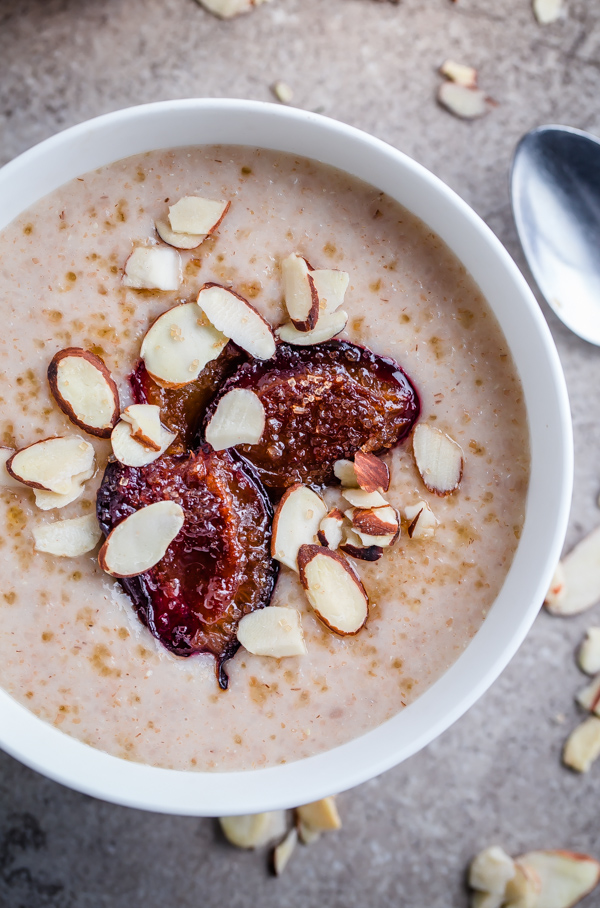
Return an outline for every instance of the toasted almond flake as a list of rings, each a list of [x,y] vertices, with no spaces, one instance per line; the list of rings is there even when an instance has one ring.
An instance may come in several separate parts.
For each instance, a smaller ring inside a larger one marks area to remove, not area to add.
[[[122,420],[131,424],[132,429],[131,434],[134,439],[152,450],[160,451],[163,441],[163,430],[160,419],[160,406],[148,404],[135,404],[127,407],[120,416]]]
[[[518,858],[519,863],[535,871],[541,883],[541,888],[534,908],[571,908],[594,889],[600,880],[600,864],[594,859],[586,855],[560,850],[562,851],[539,851],[526,853]]]
[[[306,260],[300,255],[293,253],[281,262],[284,302],[294,328],[299,332],[308,332],[315,328],[320,313],[319,304],[319,297]]]
[[[458,488],[462,479],[463,467],[463,455],[461,447],[447,435],[425,423],[420,423],[415,429],[413,435],[413,452],[417,468],[426,487],[432,492],[442,497],[450,494]]]
[[[14,449],[8,448],[0,447],[0,490],[11,489],[19,489],[24,490],[24,484],[9,474],[6,468],[7,461],[12,457],[15,452]]]
[[[478,89],[470,88],[454,82],[448,81],[440,84],[437,97],[440,104],[456,116],[462,119],[474,119],[484,116],[489,110],[489,102],[484,92]]]
[[[275,873],[278,877],[283,873],[289,861],[298,841],[298,834],[296,828],[291,828],[281,843],[274,849],[273,858],[273,864]]]
[[[536,18],[539,23],[544,25],[554,23],[564,15],[564,5],[563,0],[533,0],[533,11]]]
[[[314,802],[301,806],[296,809],[297,815],[300,822],[315,832],[323,832],[337,830],[341,828],[342,824],[334,797],[330,796]]]
[[[276,329],[276,333],[282,341],[293,345],[306,346],[325,342],[341,333],[346,326],[348,319],[348,314],[341,309],[332,313],[323,314],[318,320],[316,327],[309,331],[298,331],[291,322],[286,323]]]
[[[347,488],[358,488],[359,486],[354,464],[351,460],[341,459],[334,462],[334,474],[343,486]]]
[[[600,627],[591,627],[586,630],[586,635],[579,649],[577,660],[581,670],[587,674],[591,675],[595,675],[600,672]]]
[[[293,98],[293,91],[289,85],[283,81],[279,80],[273,84],[272,89],[274,95],[282,104],[289,104]]]
[[[549,611],[553,612],[556,609],[560,609],[566,598],[566,592],[565,573],[563,565],[559,562],[553,575],[544,603]]]
[[[598,527],[577,544],[561,562],[563,588],[556,596],[546,597],[545,607],[553,614],[563,616],[580,613],[595,604],[600,598],[600,527]]]
[[[321,544],[335,551],[339,546],[342,541],[344,516],[340,510],[336,508],[330,511],[321,521],[317,535]]]
[[[371,492],[367,492],[361,489],[356,489],[344,488],[342,491],[342,497],[346,499],[353,507],[362,508],[375,508],[389,505],[386,499],[377,491]]]
[[[200,235],[176,232],[172,229],[167,219],[157,219],[155,223],[155,229],[162,240],[169,245],[179,249],[185,249],[187,250],[197,248],[206,238],[206,234],[200,234]]]
[[[343,304],[349,281],[349,273],[337,270],[321,269],[323,270],[312,270],[311,275],[319,300],[319,317],[316,324],[326,315],[332,314]]]
[[[159,449],[150,448],[133,437],[133,426],[128,422],[122,419],[116,426],[111,435],[111,442],[114,455],[119,462],[127,466],[140,467],[150,464],[160,457],[174,441],[176,435],[161,425],[161,437]]]
[[[279,658],[306,654],[307,650],[304,640],[300,614],[296,609],[277,606],[270,606],[251,613],[242,617],[238,627],[237,636],[238,640],[244,648],[255,655]]]
[[[197,303],[185,303],[174,307],[157,318],[144,337],[141,348],[141,356],[148,372],[158,385],[169,388],[179,388],[195,380],[208,362],[218,357],[228,342],[228,338],[208,322],[200,322]]]
[[[169,208],[168,220],[172,231],[176,234],[197,235],[209,235],[219,226],[230,207],[230,201],[216,201],[197,196],[186,196]]]
[[[384,492],[388,490],[390,481],[389,470],[386,464],[372,453],[366,453],[360,450],[356,452],[354,460],[354,468],[358,484],[365,492],[373,492],[377,491]]]
[[[30,487],[63,494],[71,492],[73,477],[91,470],[95,462],[94,448],[79,435],[63,437],[53,437],[37,442],[18,451],[6,462],[7,471],[16,479]]]
[[[119,417],[119,396],[117,386],[102,359],[94,354],[81,348],[70,347],[59,351],[53,358],[48,368],[48,379],[51,391],[59,407],[72,422],[92,435],[105,438],[109,436]]]
[[[115,577],[136,576],[148,570],[160,561],[184,524],[184,512],[180,505],[173,501],[165,500],[141,508],[123,520],[110,532],[101,549],[98,558],[99,565],[105,571]]]
[[[262,360],[271,358],[275,352],[275,341],[271,327],[252,305],[240,295],[229,289],[214,283],[207,283],[201,288],[196,303],[216,328],[253,356]]]
[[[124,274],[122,282],[124,286],[134,289],[155,289],[165,291],[173,291],[178,289],[181,281],[181,262],[179,254],[174,249],[161,246],[150,246],[148,247],[136,247],[127,260],[125,266]]]
[[[290,487],[284,494],[276,508],[273,523],[271,545],[271,554],[274,559],[298,572],[298,552],[302,545],[314,542],[321,522],[327,514],[327,506],[318,494],[304,485],[297,483]]]
[[[506,884],[515,876],[516,870],[514,860],[499,846],[492,846],[485,849],[475,856],[471,863],[469,871],[469,884],[471,888],[494,894],[504,895]]]
[[[563,763],[576,771],[583,773],[588,771],[593,763],[600,755],[600,718],[592,716],[576,727],[565,743],[563,754]]]
[[[228,841],[234,846],[245,849],[250,849],[262,847],[285,833],[286,827],[285,812],[281,810],[250,815],[222,817],[219,820],[223,832]]]
[[[45,490],[33,489],[34,496],[37,507],[44,511],[62,508],[80,498],[85,490],[85,482],[89,479],[93,477],[95,470],[95,463],[91,468],[73,477],[69,490],[65,493],[57,493]]]
[[[425,538],[429,538],[433,536],[437,527],[440,523],[433,513],[427,502],[420,500],[414,505],[410,505],[405,508],[405,517],[409,524],[407,531],[409,538],[413,539]]]
[[[449,59],[444,62],[440,68],[440,73],[455,83],[471,89],[476,88],[477,84],[477,70],[470,66],[458,63]]]
[[[102,537],[102,533],[95,514],[90,514],[81,517],[57,521],[52,523],[39,525],[33,528],[34,546],[37,551],[59,556],[70,557],[77,557],[94,549]]]
[[[343,556],[324,547],[309,544],[300,546],[298,554],[298,563],[300,579],[310,604],[320,620],[335,633],[343,636],[356,634],[364,625],[368,616],[368,596],[360,580],[353,569]]]
[[[214,413],[206,426],[205,435],[206,441],[212,446],[214,450],[219,451],[240,444],[256,444],[262,436],[265,426],[265,411],[262,402],[256,393],[249,389],[236,388],[229,391],[221,398]]]
[[[523,864],[517,859],[515,862],[515,876],[507,883],[505,892],[503,905],[507,908],[536,908],[538,897],[541,891],[541,881],[537,873],[534,869]]]
[[[355,532],[373,537],[390,537],[394,540],[399,533],[400,527],[398,515],[395,509],[389,505],[376,508],[354,508],[351,519],[353,528]]]

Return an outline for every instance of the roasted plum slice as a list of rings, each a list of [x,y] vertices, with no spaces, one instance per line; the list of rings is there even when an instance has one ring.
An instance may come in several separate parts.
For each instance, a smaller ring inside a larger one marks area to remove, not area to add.
[[[333,467],[336,460],[352,458],[357,450],[379,453],[394,446],[408,434],[419,415],[420,406],[418,394],[397,362],[347,342],[335,340],[312,346],[302,347],[280,344],[274,357],[265,362],[251,361],[242,364],[222,386],[207,411],[204,425],[208,422],[222,396],[234,388],[246,388],[255,392],[263,403],[266,416],[265,430],[258,444],[235,446],[255,467],[264,485],[276,495],[295,483],[318,485],[330,482],[334,478]]]
[[[143,574],[119,580],[130,597],[140,619],[168,650],[181,657],[206,652],[215,656],[219,685],[227,688],[227,675],[223,666],[239,647],[236,635],[238,623],[243,616],[269,604],[277,574],[277,566],[270,556],[272,510],[268,499],[252,468],[233,451],[215,453],[204,445],[198,452],[164,456],[145,467],[131,468],[116,462],[108,464],[97,498],[97,516],[105,535],[123,519],[141,507],[166,499],[178,502],[186,513],[184,526],[159,563]]]

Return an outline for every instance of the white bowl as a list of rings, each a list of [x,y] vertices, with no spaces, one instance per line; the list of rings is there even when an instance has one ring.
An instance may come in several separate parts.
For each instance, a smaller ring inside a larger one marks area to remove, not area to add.
[[[475,213],[454,192],[424,168],[390,146],[358,130],[322,116],[281,106],[246,101],[196,99],[157,103],[108,114],[65,131],[31,149],[0,170],[0,229],[33,203],[72,178],[127,156],[165,147],[218,143],[257,146],[303,155],[344,170],[382,190],[419,217],[448,244],[478,283],[503,329],[523,384],[529,423],[532,464],[525,523],[517,551],[501,591],[483,625],[458,661],[413,704],[379,727],[331,751],[293,763],[244,772],[216,773],[174,771],[126,761],[86,746],[35,716],[0,690],[0,746],[23,763],[72,788],[120,804],[169,813],[210,816],[258,812],[307,802],[362,783],[413,755],[460,717],[485,691],[511,659],[534,621],[561,552],[568,516],[572,483],[572,436],[567,393],[559,360],[550,333],[528,286],[502,245]]]

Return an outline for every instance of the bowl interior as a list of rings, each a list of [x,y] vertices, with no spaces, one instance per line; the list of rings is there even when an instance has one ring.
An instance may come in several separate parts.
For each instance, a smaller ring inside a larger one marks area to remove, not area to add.
[[[75,789],[116,803],[165,812],[208,816],[256,812],[304,803],[363,782],[414,754],[464,713],[486,690],[514,654],[534,620],[559,557],[566,529],[572,484],[572,441],[569,408],[563,375],[550,333],[526,282],[498,240],[470,208],[442,182],[402,153],[358,130],[317,115],[275,105],[243,101],[191,100],[152,104],[110,114],[74,127],[36,146],[0,170],[0,229],[33,203],[72,178],[119,159],[150,150],[194,144],[241,144],[300,154],[344,170],[383,191],[417,215],[445,241],[475,279],[499,321],[513,355],[523,385],[530,429],[531,474],[525,523],[517,551],[501,591],[478,634],[448,672],[408,708],[378,728],[331,751],[287,765],[235,773],[194,773],[162,769],[125,761],[84,745],[34,716],[0,690],[0,745],[20,761]]]

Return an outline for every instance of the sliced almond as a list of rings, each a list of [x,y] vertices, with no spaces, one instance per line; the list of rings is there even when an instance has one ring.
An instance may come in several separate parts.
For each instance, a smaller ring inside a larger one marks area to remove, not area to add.
[[[52,359],[48,369],[48,379],[51,391],[59,407],[73,423],[94,436],[108,438],[119,417],[119,396],[117,386],[105,364],[98,356],[83,349],[71,347],[59,351]]]
[[[62,508],[80,498],[85,490],[84,483],[94,475],[95,469],[95,464],[90,469],[74,476],[68,491],[62,494],[44,490],[33,489],[36,506],[43,511]]]
[[[345,459],[339,459],[334,464],[334,474],[339,480],[342,485],[347,488],[359,488],[358,481],[353,461]]]
[[[378,491],[383,492],[388,491],[390,482],[389,469],[385,463],[372,453],[368,453],[358,450],[355,455],[354,462],[354,467],[358,484],[360,488],[368,492],[373,492]]]
[[[256,444],[262,436],[265,426],[265,411],[262,402],[256,393],[248,389],[237,388],[229,391],[220,399],[216,409],[206,427],[205,434],[206,440],[216,452],[240,444]]]
[[[323,832],[337,830],[341,828],[342,824],[334,797],[330,796],[314,802],[298,807],[296,811],[299,821],[306,826],[315,832]]]
[[[286,104],[291,103],[294,94],[292,88],[285,82],[278,80],[273,84],[272,89],[274,95],[281,103]]]
[[[515,862],[500,846],[492,846],[478,853],[471,863],[469,871],[469,884],[471,888],[498,895],[503,895],[507,884],[515,875],[516,871]]]
[[[427,502],[420,500],[414,505],[410,505],[405,508],[405,517],[409,524],[407,530],[408,538],[429,538],[433,536],[437,527],[440,523],[433,513]]]
[[[359,508],[376,508],[389,505],[386,500],[378,491],[368,492],[361,489],[354,489],[346,488],[342,490],[342,497],[346,499],[352,506]]]
[[[564,4],[563,0],[533,0],[533,8],[534,14],[538,22],[543,25],[553,23],[563,16],[564,12]]]
[[[12,457],[15,452],[14,449],[8,448],[0,447],[0,490],[11,489],[24,489],[23,483],[16,479],[7,471],[6,466],[7,461]]]
[[[575,905],[595,888],[600,880],[600,864],[593,858],[586,855],[565,851],[537,851],[524,854],[518,858],[519,863],[535,871],[541,883],[541,888],[536,903],[536,908],[571,908]]]
[[[234,846],[245,849],[259,848],[282,836],[286,830],[285,812],[281,810],[250,815],[222,817],[219,820],[223,832],[228,841]]]
[[[507,908],[536,908],[538,897],[541,891],[541,881],[538,875],[534,869],[523,864],[517,859],[515,862],[515,876],[507,883],[505,892],[503,905]]]
[[[186,196],[169,208],[168,220],[173,233],[192,235],[209,235],[219,226],[231,206],[229,201],[216,201],[197,196]]]
[[[157,219],[155,223],[155,229],[162,240],[169,245],[179,249],[183,249],[187,250],[197,248],[206,238],[206,234],[199,235],[177,232],[172,229],[167,219]]]
[[[399,533],[400,527],[398,515],[395,509],[389,505],[387,505],[377,508],[357,508],[353,509],[352,518],[352,525],[355,532],[364,534],[375,537],[386,537],[391,536],[394,540]]]
[[[255,655],[279,658],[306,654],[307,650],[303,634],[300,613],[295,609],[276,606],[270,606],[245,615],[240,621],[237,632],[238,640],[244,648]]]
[[[163,441],[163,429],[160,418],[160,406],[148,404],[135,404],[127,407],[120,416],[123,421],[130,423],[132,429],[131,434],[134,439],[154,451],[160,451]]]
[[[14,478],[31,487],[61,494],[69,493],[72,489],[72,478],[93,468],[95,461],[95,454],[93,446],[78,435],[63,437],[53,437],[40,441],[20,450],[11,456],[6,463],[7,470]]]
[[[344,541],[339,547],[342,552],[351,557],[359,560],[371,562],[379,560],[383,554],[383,547],[373,543],[368,542],[364,542],[360,535],[349,529],[344,529]]]
[[[148,372],[156,383],[165,388],[178,388],[196,380],[207,363],[217,358],[228,342],[228,338],[203,317],[195,303],[184,303],[169,310],[157,318],[144,337],[141,348],[141,356]]]
[[[553,575],[544,603],[550,612],[560,609],[566,598],[566,592],[565,573],[563,565],[559,562]]]
[[[320,620],[334,632],[340,635],[355,635],[364,625],[368,616],[368,596],[360,580],[348,562],[339,554],[321,546],[308,544],[300,547],[298,554],[298,563],[300,578],[310,604]]]
[[[474,891],[472,895],[470,904],[471,908],[501,908],[504,904],[504,899],[502,895],[480,891]]]
[[[309,826],[298,819],[297,824],[298,835],[300,842],[304,845],[310,845],[316,842],[321,836],[321,832],[314,830]]]
[[[57,556],[76,557],[86,553],[94,549],[102,537],[102,533],[95,514],[90,514],[81,517],[57,521],[53,523],[39,525],[32,529],[35,550]]]
[[[413,450],[416,466],[426,487],[432,492],[442,497],[452,493],[459,487],[462,478],[463,468],[463,455],[461,447],[447,435],[425,423],[421,423],[415,429],[413,435]]]
[[[595,604],[600,598],[600,527],[598,527],[577,544],[561,562],[563,589],[555,596],[547,597],[545,603],[546,607],[552,614],[564,616],[580,613]]]
[[[587,629],[586,636],[579,649],[577,660],[581,670],[587,674],[591,675],[595,675],[600,672],[600,627],[591,627]]]
[[[311,270],[311,275],[319,300],[319,316],[318,321],[326,315],[333,313],[343,304],[346,292],[349,282],[349,274],[343,271],[322,269],[324,270]]]
[[[577,694],[576,701],[581,708],[587,710],[596,714],[600,714],[600,673],[588,685]]]
[[[348,314],[341,309],[332,313],[326,313],[320,317],[315,328],[310,331],[298,331],[291,322],[286,323],[275,330],[281,341],[294,345],[307,346],[322,343],[335,337],[343,331],[348,321]]]
[[[116,577],[136,576],[150,569],[163,558],[169,546],[177,536],[184,524],[184,512],[180,505],[173,501],[165,500],[141,508],[123,520],[110,532],[101,549],[98,558],[99,566],[106,572]]]
[[[342,541],[343,535],[343,530],[344,516],[340,510],[336,508],[330,511],[321,521],[319,527],[317,535],[321,544],[335,551]]]
[[[470,66],[458,63],[449,59],[442,64],[439,70],[441,74],[445,76],[453,82],[470,89],[477,88],[477,70]]]
[[[297,844],[298,838],[298,834],[296,829],[292,828],[280,844],[274,849],[273,858],[273,865],[276,876],[280,876],[285,869]]]
[[[298,572],[298,553],[301,546],[315,542],[321,521],[327,514],[327,506],[318,494],[302,484],[298,483],[289,488],[282,497],[276,509],[273,521],[271,552],[272,558]]]
[[[320,311],[319,306],[319,297],[308,264],[304,258],[294,253],[283,260],[281,264],[285,305],[294,328],[299,332],[307,332],[315,328]]]
[[[482,117],[489,112],[489,102],[485,94],[481,89],[469,88],[454,82],[448,81],[439,86],[437,97],[440,104],[457,117],[470,120]]]
[[[125,465],[133,467],[143,467],[155,461],[165,452],[175,439],[176,434],[161,426],[161,443],[158,451],[136,440],[133,436],[133,427],[129,422],[121,420],[114,429],[111,436],[111,442],[114,455],[119,462]]]
[[[181,281],[181,260],[176,250],[162,246],[151,246],[147,247],[136,247],[126,261],[122,282],[124,286],[134,289],[155,289],[165,291],[173,291],[178,289]]]
[[[579,725],[570,735],[565,744],[563,752],[563,764],[581,773],[587,772],[593,763],[600,755],[600,718],[592,716]]]
[[[271,358],[275,352],[275,341],[271,327],[250,303],[232,290],[214,283],[207,283],[201,289],[198,296],[197,303],[213,325],[239,346],[257,359],[265,360]]]

